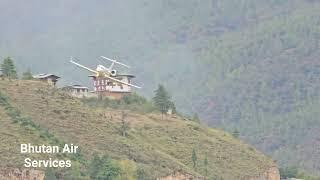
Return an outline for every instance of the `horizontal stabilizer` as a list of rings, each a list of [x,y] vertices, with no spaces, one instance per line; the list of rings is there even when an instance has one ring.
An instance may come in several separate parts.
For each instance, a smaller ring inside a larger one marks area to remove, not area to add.
[[[118,60],[111,59],[104,56],[102,56],[100,57],[104,59],[112,62],[123,66],[129,68],[131,67],[127,65],[117,61]]]

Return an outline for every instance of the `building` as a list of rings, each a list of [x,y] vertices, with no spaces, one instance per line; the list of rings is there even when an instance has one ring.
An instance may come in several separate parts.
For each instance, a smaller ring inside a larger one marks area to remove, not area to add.
[[[47,82],[49,85],[54,87],[55,86],[57,82],[60,77],[53,74],[37,74],[39,75],[34,75],[33,78],[44,82]]]
[[[72,86],[67,86],[62,88],[62,90],[63,90],[70,94],[71,96],[79,98],[90,97],[97,97],[97,95],[95,93],[89,92],[89,88],[84,86],[78,85],[70,85]]]
[[[92,75],[88,77],[92,77],[93,81],[94,91],[97,95],[102,96],[108,97],[114,99],[120,99],[124,96],[131,93],[132,92],[132,88],[130,86],[116,82],[115,82],[111,80],[106,77],[100,77],[93,75]],[[131,79],[135,77],[136,76],[124,74],[118,74],[120,75],[112,76],[112,77],[117,79],[126,83],[131,83]]]

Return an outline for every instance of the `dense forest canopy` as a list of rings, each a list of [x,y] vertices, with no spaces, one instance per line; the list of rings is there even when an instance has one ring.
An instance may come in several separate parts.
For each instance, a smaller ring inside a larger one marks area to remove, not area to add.
[[[18,70],[24,71],[29,68],[34,72],[46,72],[55,73],[63,77],[59,85],[76,83],[91,84],[86,73],[68,63],[68,57],[77,56],[82,63],[93,67],[99,62],[98,57],[102,55],[118,58],[134,67],[131,72],[137,75],[136,83],[144,87],[140,93],[150,97],[159,83],[164,84],[171,93],[179,110],[190,115],[196,113],[210,125],[231,131],[237,128],[241,138],[255,145],[272,156],[284,166],[298,166],[310,172],[320,172],[319,162],[320,158],[319,124],[320,60],[319,42],[320,36],[320,2],[313,0],[208,0],[200,1],[196,0],[182,1],[169,0],[157,1],[125,1],[121,0],[97,1],[79,1],[73,0],[66,2],[61,0],[48,2],[34,0],[29,2],[5,1],[0,2],[0,21],[3,26],[0,30],[0,53],[3,58],[10,56],[17,62]]]

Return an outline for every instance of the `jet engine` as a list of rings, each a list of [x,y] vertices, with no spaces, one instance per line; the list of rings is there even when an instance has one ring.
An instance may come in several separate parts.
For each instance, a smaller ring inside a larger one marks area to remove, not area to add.
[[[115,70],[111,70],[111,76],[116,76],[117,75],[117,71]]]

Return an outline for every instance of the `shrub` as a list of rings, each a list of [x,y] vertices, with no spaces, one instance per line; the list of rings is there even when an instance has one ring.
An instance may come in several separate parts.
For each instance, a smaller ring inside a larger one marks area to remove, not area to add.
[[[107,156],[103,156],[101,159],[98,155],[94,155],[90,165],[89,174],[91,179],[104,180],[110,180],[114,179],[120,175],[121,173],[121,169],[118,164],[117,164],[108,157]]]

